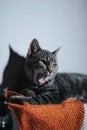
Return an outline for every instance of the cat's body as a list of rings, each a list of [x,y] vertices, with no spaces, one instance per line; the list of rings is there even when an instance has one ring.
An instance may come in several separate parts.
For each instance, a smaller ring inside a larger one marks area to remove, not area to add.
[[[26,88],[22,89],[21,93],[25,95],[27,97],[17,97],[17,100],[15,96],[13,97],[12,98],[13,102],[19,101],[18,102],[19,104],[22,100],[25,101],[26,101],[32,104],[46,104],[50,103],[55,104],[63,102],[64,100],[72,98],[80,100],[87,102],[87,75],[78,74],[74,73],[58,73],[55,77],[53,83],[51,82],[50,84],[50,82],[40,86],[35,85],[35,86],[29,83],[30,84],[26,84]]]
[[[57,63],[56,57],[58,50],[59,52],[59,47],[56,51],[52,52],[50,52],[46,50],[41,49],[36,39],[34,39],[31,43],[31,44],[28,51],[25,63],[24,72],[22,76],[21,74],[20,84],[19,88],[14,88],[16,89],[10,88],[9,89],[9,90],[13,90],[21,93],[25,95],[23,96],[15,96],[11,97],[10,101],[19,103],[25,101],[26,101],[32,104],[48,104],[50,103],[55,104],[60,103],[65,100],[69,98],[84,99],[86,100],[87,98],[87,75],[84,75],[72,73],[57,73],[58,68]]]

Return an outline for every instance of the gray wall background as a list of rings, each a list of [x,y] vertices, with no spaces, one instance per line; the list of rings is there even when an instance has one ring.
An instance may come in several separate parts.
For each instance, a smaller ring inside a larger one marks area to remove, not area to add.
[[[87,0],[0,0],[0,81],[1,83],[3,70],[8,60],[9,54],[9,50],[8,45],[10,44],[14,50],[20,54],[21,55],[26,56],[29,44],[33,38],[37,38],[40,43],[42,48],[47,49],[51,51],[53,51],[60,46],[62,47],[58,56],[59,66],[59,71],[62,72],[73,72],[86,73],[87,75]]]
[[[40,43],[41,47],[48,50],[53,51],[60,46],[62,47],[58,56],[59,66],[59,71],[62,72],[71,72],[86,73],[87,75],[87,0],[0,0],[0,84],[2,80],[2,74],[5,67],[7,63],[9,56],[9,49],[8,45],[10,44],[14,50],[20,54],[21,55],[26,56],[27,51],[29,46],[29,44],[33,38],[37,38]],[[87,128],[87,119],[85,119],[84,130],[86,130]]]

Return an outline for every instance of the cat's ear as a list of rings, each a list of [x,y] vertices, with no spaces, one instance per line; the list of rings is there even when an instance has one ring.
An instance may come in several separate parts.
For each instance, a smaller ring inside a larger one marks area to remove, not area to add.
[[[55,56],[60,52],[58,51],[62,48],[60,47],[58,48],[54,51],[52,52]]]
[[[29,54],[38,52],[41,48],[40,49],[39,42],[38,43],[37,39],[33,39],[28,50],[28,52]]]

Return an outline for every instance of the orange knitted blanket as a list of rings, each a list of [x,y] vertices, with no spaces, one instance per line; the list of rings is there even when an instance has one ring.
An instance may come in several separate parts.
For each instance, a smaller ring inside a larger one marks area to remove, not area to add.
[[[13,113],[17,122],[19,129],[20,130],[80,130],[82,126],[84,119],[84,105],[80,101],[74,100],[68,100],[60,104],[52,105],[54,104],[42,105],[32,105],[28,103],[23,103],[22,105],[9,103],[9,107]],[[11,92],[8,92],[7,95],[8,98],[10,96],[16,93]]]

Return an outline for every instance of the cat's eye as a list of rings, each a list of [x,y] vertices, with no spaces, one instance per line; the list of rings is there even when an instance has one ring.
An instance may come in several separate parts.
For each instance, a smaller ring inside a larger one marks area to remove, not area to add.
[[[46,61],[50,61],[50,58],[49,57],[45,57],[45,59]]]
[[[58,65],[56,63],[52,65],[55,67]]]
[[[44,60],[47,60],[47,58],[48,57],[44,56]]]
[[[44,62],[43,61],[39,61],[39,64],[40,66],[44,66]]]

